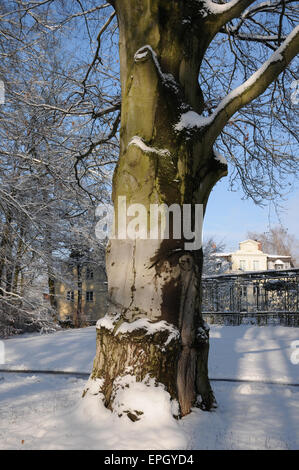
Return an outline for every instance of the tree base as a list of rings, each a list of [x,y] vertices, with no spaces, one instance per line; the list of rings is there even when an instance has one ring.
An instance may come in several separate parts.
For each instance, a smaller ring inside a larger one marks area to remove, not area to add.
[[[204,364],[208,355],[208,349],[207,336],[194,347],[188,350],[182,347],[179,330],[165,321],[151,322],[145,318],[141,318],[129,324],[120,314],[114,315],[108,314],[97,323],[97,342],[96,355],[91,376],[84,392],[83,396],[98,384],[97,393],[100,393],[106,407],[120,415],[124,413],[133,421],[139,420],[144,411],[142,407],[134,409],[119,402],[119,391],[135,387],[137,383],[144,387],[144,393],[146,394],[147,387],[156,387],[168,394],[172,409],[173,416],[180,417],[189,413],[192,406],[199,406],[206,411],[215,407],[216,401],[207,376],[207,368]],[[184,383],[186,374],[190,379],[189,392],[186,401],[186,393],[177,383]],[[197,392],[201,395],[197,404]],[[181,374],[184,380],[179,380]],[[202,340],[202,333],[198,338]]]

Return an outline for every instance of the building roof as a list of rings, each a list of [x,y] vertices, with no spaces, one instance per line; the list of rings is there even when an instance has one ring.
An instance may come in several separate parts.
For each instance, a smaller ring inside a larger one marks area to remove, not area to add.
[[[212,253],[211,256],[219,257],[223,257],[230,256],[234,253]]]
[[[295,278],[299,276],[299,268],[289,268],[281,270],[268,270],[252,271],[233,273],[232,272],[228,273],[224,273],[213,275],[203,275],[202,279],[206,281],[210,280],[219,279],[235,279],[239,278],[250,279],[260,279],[258,278],[266,279],[270,277],[277,277],[282,278],[280,277],[290,278],[294,277]]]
[[[267,256],[267,258],[273,259],[281,261],[280,259],[284,259],[287,260],[287,259],[291,260],[291,255],[290,255],[268,254],[259,249],[257,250],[262,254]],[[228,257],[238,253],[239,254],[241,250],[236,250],[235,252],[219,253],[214,253],[210,256],[217,257]],[[238,243],[240,244],[238,245],[248,242],[253,242],[258,245],[261,243],[256,240],[248,239]]]
[[[289,258],[290,260],[291,256],[292,255],[273,255],[267,254],[267,257],[270,258],[285,258],[283,259]]]

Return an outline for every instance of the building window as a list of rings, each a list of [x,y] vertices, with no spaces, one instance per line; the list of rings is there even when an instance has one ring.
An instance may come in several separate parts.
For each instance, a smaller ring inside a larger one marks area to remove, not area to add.
[[[88,280],[93,279],[94,275],[93,271],[92,269],[87,267],[86,272],[86,280]]]
[[[253,263],[253,268],[255,271],[259,270],[259,261],[258,260],[254,260]]]
[[[283,268],[283,264],[278,264],[280,263],[276,264],[275,265],[275,269],[278,270],[282,270]]]
[[[87,291],[86,294],[86,302],[93,302],[93,291]]]
[[[253,286],[253,294],[257,296],[259,295],[259,286]]]
[[[243,272],[246,268],[246,260],[240,260],[240,270],[243,270]]]
[[[73,303],[74,299],[74,291],[67,291],[67,297],[66,295],[67,301],[72,301]]]

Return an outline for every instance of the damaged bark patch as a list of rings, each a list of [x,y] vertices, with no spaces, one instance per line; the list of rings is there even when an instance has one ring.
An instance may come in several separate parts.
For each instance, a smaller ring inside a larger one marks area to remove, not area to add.
[[[177,398],[176,382],[177,368],[177,363],[180,350],[180,342],[179,335],[172,335],[169,342],[170,331],[164,330],[158,331],[150,334],[142,328],[127,332],[123,334],[118,334],[104,327],[97,329],[97,351],[92,373],[91,379],[103,379],[103,384],[100,392],[104,395],[105,406],[112,410],[113,408],[113,388],[115,380],[128,374],[135,376],[137,382],[141,382],[147,377],[153,378],[158,383],[162,383],[172,398]]]
[[[164,284],[162,290],[162,305],[161,303],[162,318],[171,323],[178,326],[179,313],[180,307],[180,302],[181,292],[179,280],[175,279],[170,279],[170,281]]]

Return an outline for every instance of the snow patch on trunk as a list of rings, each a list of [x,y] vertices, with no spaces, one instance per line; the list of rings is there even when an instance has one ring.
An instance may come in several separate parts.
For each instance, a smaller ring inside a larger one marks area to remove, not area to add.
[[[152,335],[156,333],[161,331],[165,331],[169,332],[168,338],[164,345],[168,345],[173,339],[179,338],[179,330],[172,325],[168,324],[167,322],[163,320],[158,322],[154,322],[154,323],[150,321],[146,318],[141,318],[133,322],[125,322],[120,325],[115,334],[124,334],[132,332],[132,331],[140,329],[145,330],[145,335]]]
[[[216,160],[223,164],[224,165],[228,166],[227,165],[227,161],[224,156],[219,153],[215,151],[214,150],[215,160]]]
[[[134,136],[130,141],[128,145],[128,146],[133,145],[134,145],[140,148],[143,152],[148,153],[154,153],[163,156],[170,156],[170,152],[166,149],[160,149],[146,145],[146,144],[141,137],[137,136]]]
[[[165,342],[162,347],[163,351],[170,342],[179,338],[180,336],[179,330],[173,325],[170,324],[163,320],[156,322],[151,321],[147,318],[140,318],[134,321],[130,322],[125,321],[120,323],[119,327],[115,330],[116,326],[122,316],[119,314],[108,313],[102,318],[97,321],[96,328],[98,329],[105,328],[113,333],[114,330],[114,335],[126,335],[138,330],[142,330],[144,335],[153,335],[159,332],[167,332],[168,336]]]
[[[211,119],[207,117],[201,116],[196,112],[191,110],[184,113],[182,114],[179,121],[174,127],[175,130],[179,132],[185,129],[200,128],[204,127],[210,123]]]
[[[92,395],[97,395],[101,393],[104,382],[104,379],[102,378],[92,378],[90,377],[87,382],[85,387],[84,390],[85,393],[88,392]]]
[[[120,316],[120,314],[108,313],[105,316],[97,321],[96,326],[97,329],[104,328],[105,328],[110,331],[113,331],[115,327],[116,322],[119,320]]]

